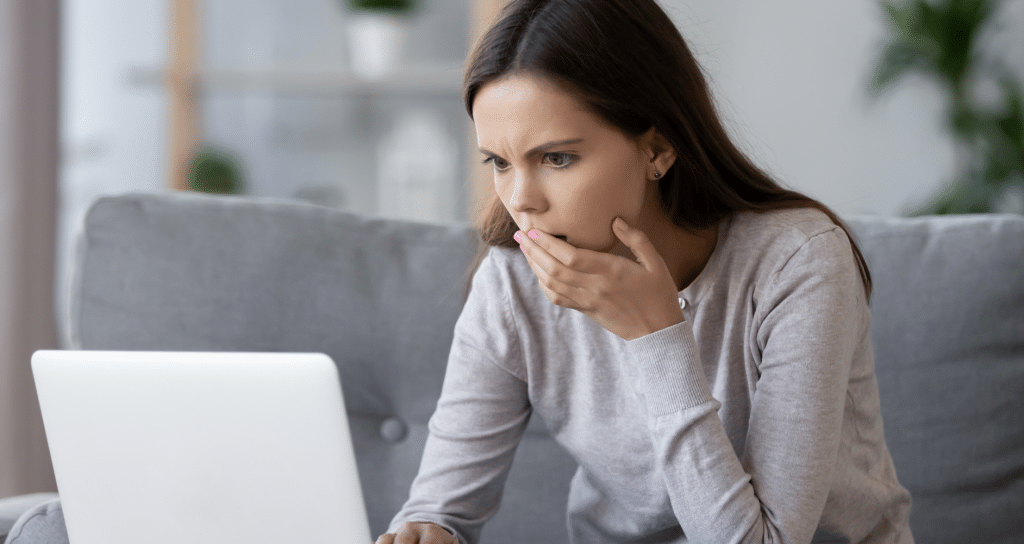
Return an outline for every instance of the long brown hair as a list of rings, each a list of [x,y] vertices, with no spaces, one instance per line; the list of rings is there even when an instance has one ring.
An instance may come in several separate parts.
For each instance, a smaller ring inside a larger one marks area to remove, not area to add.
[[[716,110],[704,73],[675,25],[654,0],[511,0],[471,54],[464,82],[464,105],[472,119],[474,98],[484,85],[511,74],[531,74],[547,79],[579,97],[595,113],[631,136],[638,137],[654,127],[671,143],[676,153],[676,161],[660,180],[658,188],[662,207],[675,225],[691,233],[709,227],[730,213],[747,210],[757,212],[793,208],[817,208],[847,232],[868,300],[873,286],[868,266],[848,226],[829,207],[801,193],[783,188],[739,150],[729,137]],[[514,248],[517,226],[496,194],[487,203],[479,229],[483,245],[469,273],[470,279],[491,246]]]

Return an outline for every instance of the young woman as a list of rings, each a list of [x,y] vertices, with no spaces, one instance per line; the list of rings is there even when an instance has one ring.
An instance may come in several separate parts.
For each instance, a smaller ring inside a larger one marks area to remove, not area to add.
[[[432,419],[422,465],[408,501],[379,543],[473,543],[498,505],[501,486],[532,411],[579,464],[568,499],[569,539],[579,544],[623,542],[794,543],[825,542],[910,543],[908,492],[898,483],[884,439],[869,331],[871,282],[866,263],[844,223],[823,204],[781,187],[753,164],[731,142],[718,117],[702,72],[673,23],[653,0],[512,0],[471,56],[464,99],[485,161],[493,165],[495,197],[482,231],[487,247],[456,328],[442,395]]]

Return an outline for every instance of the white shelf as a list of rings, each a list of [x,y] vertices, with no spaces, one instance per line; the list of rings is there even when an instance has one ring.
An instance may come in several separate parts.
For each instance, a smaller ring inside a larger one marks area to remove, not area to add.
[[[426,67],[422,68],[412,68],[389,74],[379,79],[367,80],[348,72],[330,71],[267,69],[206,69],[199,71],[194,79],[198,92],[231,90],[244,91],[260,90],[301,93],[335,93],[392,96],[425,96],[434,95],[449,96],[462,94],[463,67]],[[159,69],[138,67],[128,70],[128,85],[140,87],[164,87],[167,83],[165,70]]]

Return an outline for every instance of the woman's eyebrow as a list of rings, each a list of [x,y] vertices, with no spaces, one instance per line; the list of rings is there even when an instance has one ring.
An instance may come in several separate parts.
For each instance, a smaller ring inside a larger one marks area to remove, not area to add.
[[[526,156],[531,156],[545,151],[548,149],[555,147],[580,143],[584,141],[583,137],[582,138],[568,139],[549,142],[535,147],[527,152]],[[479,148],[479,151],[484,154],[493,157],[500,157],[496,154],[483,148]]]

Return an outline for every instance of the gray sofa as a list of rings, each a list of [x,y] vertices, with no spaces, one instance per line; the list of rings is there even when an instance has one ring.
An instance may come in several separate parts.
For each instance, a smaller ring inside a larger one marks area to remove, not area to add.
[[[466,271],[480,243],[470,225],[429,225],[378,219],[286,201],[176,194],[172,195],[127,195],[101,199],[89,210],[76,261],[66,347],[82,349],[165,350],[310,351],[329,353],[339,366],[373,533],[379,534],[406,498],[426,436],[426,426],[439,394],[453,329],[465,297]],[[872,334],[887,438],[900,480],[913,494],[912,524],[917,543],[1024,542],[1024,216],[979,215],[910,219],[858,216],[846,218],[862,246],[874,279]],[[536,417],[519,448],[500,511],[484,530],[483,543],[566,542],[564,511],[567,489],[576,465],[551,439]],[[7,538],[7,544],[57,543],[66,540],[59,501],[21,500],[22,513]]]

